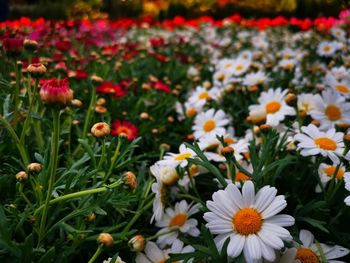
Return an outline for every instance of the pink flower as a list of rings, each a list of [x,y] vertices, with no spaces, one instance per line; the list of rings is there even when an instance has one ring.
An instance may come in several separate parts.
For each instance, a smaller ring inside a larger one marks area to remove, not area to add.
[[[51,106],[62,107],[66,106],[72,99],[73,97],[73,91],[70,89],[69,84],[67,79],[60,80],[55,78],[51,78],[51,79],[41,81],[42,85],[40,91],[40,97],[43,103]]]

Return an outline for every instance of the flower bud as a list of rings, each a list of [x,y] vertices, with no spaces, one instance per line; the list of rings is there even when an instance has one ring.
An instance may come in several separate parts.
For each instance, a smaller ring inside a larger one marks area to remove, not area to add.
[[[27,168],[28,172],[37,173],[39,173],[41,171],[42,167],[43,166],[39,163],[32,163],[28,164]]]
[[[16,176],[16,180],[20,182],[26,181],[28,178],[28,174],[26,172],[22,171],[21,171],[17,173]]]
[[[232,155],[234,153],[234,149],[231,147],[229,146],[224,147],[221,151],[221,154],[225,156],[228,155]]]
[[[284,100],[285,100],[286,103],[291,106],[295,105],[295,104],[297,100],[297,98],[295,94],[293,93],[288,93]]]
[[[47,70],[45,66],[43,64],[39,63],[32,63],[34,64],[30,64],[27,68],[27,72],[31,74],[32,77],[39,77],[45,74]]]
[[[94,213],[90,213],[90,214],[86,216],[86,220],[89,222],[94,222],[96,219],[96,214]]]
[[[160,145],[160,149],[163,149],[165,151],[169,151],[170,149],[170,145],[166,144],[167,143],[163,143]]]
[[[99,122],[95,124],[94,124],[91,129],[91,134],[95,137],[99,138],[104,137],[110,134],[111,131],[109,125],[107,123],[103,122]]]
[[[145,112],[142,112],[140,115],[140,119],[145,120],[149,119],[149,114]]]
[[[101,106],[102,106],[106,103],[106,99],[104,98],[98,98],[97,103],[96,101],[96,105]]]
[[[24,44],[24,48],[28,50],[34,51],[37,50],[37,49],[39,45],[37,41],[29,39],[25,39],[23,43]]]
[[[78,108],[81,108],[83,105],[82,101],[78,99],[73,99],[71,102],[72,105]]]
[[[102,114],[107,112],[107,108],[103,106],[99,105],[98,104],[95,108],[95,112]]]
[[[52,79],[45,80],[40,90],[40,97],[43,103],[54,107],[64,108],[71,101],[73,97],[73,91],[69,88],[69,84],[67,80],[67,79],[60,80],[55,78],[50,78]]]
[[[141,235],[137,235],[135,236],[129,240],[128,244],[132,251],[137,252],[142,252],[144,250],[145,244],[145,240],[143,236]]]
[[[135,174],[133,172],[129,171],[125,173],[123,179],[125,185],[128,186],[131,191],[134,191],[136,189],[137,185],[137,178]]]
[[[112,235],[108,233],[100,233],[98,237],[98,242],[103,245],[106,246],[112,246],[114,241]]]

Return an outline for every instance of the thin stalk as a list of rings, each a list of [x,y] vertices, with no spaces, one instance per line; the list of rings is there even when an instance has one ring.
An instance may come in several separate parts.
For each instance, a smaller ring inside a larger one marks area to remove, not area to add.
[[[92,263],[96,260],[103,250],[103,245],[99,245],[99,246],[92,257],[88,262],[88,263]]]
[[[24,143],[24,139],[31,119],[31,115],[33,107],[35,100],[35,96],[38,85],[38,79],[36,79],[33,91],[33,98],[29,98],[30,103],[27,115],[23,126],[20,138],[20,143],[22,144]],[[30,93],[29,96],[31,96]]]
[[[40,245],[40,243],[45,231],[45,227],[48,213],[50,199],[52,195],[53,190],[55,181],[57,165],[58,161],[59,140],[60,128],[60,114],[59,110],[54,109],[53,112],[53,131],[51,141],[51,158],[50,172],[48,180],[48,185],[45,203],[43,213],[41,219],[39,231],[39,237],[38,241]]]
[[[22,182],[19,186],[19,192],[22,197],[26,203],[27,203],[30,208],[31,208],[33,207],[31,202],[30,201],[26,196],[23,191],[23,186]]]
[[[18,116],[19,111],[18,106],[19,108],[19,102],[20,84],[20,72],[17,64],[15,60],[14,62],[14,65],[16,78],[15,91],[14,97],[15,107],[15,116]]]
[[[111,164],[108,171],[103,180],[103,183],[105,183],[108,179],[112,172],[117,158],[120,152],[121,142],[121,140],[119,136],[118,138],[118,143],[116,149],[112,158]]]
[[[120,179],[112,184],[101,187],[98,188],[85,190],[69,194],[61,196],[49,201],[49,205],[50,205],[61,202],[77,198],[87,195],[89,195],[107,191],[107,190],[118,187],[119,186],[124,182]],[[35,212],[34,214],[36,214],[42,210],[45,206],[46,205],[41,205]]]
[[[20,140],[17,135],[13,128],[11,126],[6,119],[2,118],[4,117],[0,115],[0,121],[10,134],[16,144],[16,146],[20,154],[25,168],[29,163],[29,158],[27,153],[25,149],[21,143],[20,144]]]

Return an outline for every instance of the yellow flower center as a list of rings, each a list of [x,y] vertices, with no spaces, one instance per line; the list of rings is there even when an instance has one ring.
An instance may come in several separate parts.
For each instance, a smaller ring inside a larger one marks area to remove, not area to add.
[[[175,157],[175,160],[180,161],[184,160],[190,157],[191,157],[191,153],[182,153],[184,154],[180,154]]]
[[[267,104],[266,105],[266,112],[270,114],[273,113],[275,113],[279,111],[281,107],[281,103],[276,101],[273,101]]]
[[[331,50],[330,46],[324,46],[323,51],[325,52],[329,52]]]
[[[229,68],[233,65],[230,63],[229,63],[225,65],[225,68]]]
[[[223,74],[221,74],[216,78],[220,81],[221,81],[225,80],[226,76],[226,75],[222,73]]]
[[[324,169],[325,174],[330,177],[334,177],[333,176],[336,170],[336,166],[329,166]],[[344,170],[341,168],[339,168],[339,169],[336,176],[337,179],[342,179],[344,174]]]
[[[235,139],[228,137],[224,139],[224,142],[228,144],[229,145],[234,143],[237,141]]]
[[[314,141],[317,146],[318,147],[324,150],[328,150],[333,151],[337,149],[337,145],[335,140],[325,137],[321,137],[319,138],[314,139]]]
[[[342,93],[349,93],[349,88],[347,86],[340,84],[339,84],[335,86],[338,91]]]
[[[209,132],[213,130],[213,128],[214,130],[216,126],[216,122],[214,120],[210,119],[211,120],[206,121],[203,126],[203,128],[205,132]]]
[[[235,67],[236,71],[242,71],[243,70],[243,66],[242,65],[238,65]]]
[[[299,248],[297,251],[296,258],[294,258],[298,260],[302,263],[320,263],[318,256],[312,250],[308,248]]]
[[[197,97],[202,100],[206,99],[210,97],[208,92],[205,91],[206,92],[199,93],[201,94]]]
[[[247,235],[254,234],[260,231],[261,228],[263,223],[263,220],[260,213],[255,210],[256,209],[250,208],[244,208],[240,210],[233,216],[232,221],[234,228],[239,234],[243,235]]]
[[[335,105],[328,105],[325,111],[326,116],[327,114],[328,119],[330,119],[332,121],[336,121],[340,119],[342,115],[341,110]]]
[[[186,113],[188,117],[192,117],[196,115],[197,114],[197,110],[193,108],[189,108],[191,109],[188,109]]]
[[[187,219],[187,215],[183,213],[180,213],[176,215],[170,220],[169,225],[169,227],[173,227],[178,226],[176,227],[181,227],[186,223]]]
[[[238,182],[242,181],[246,181],[250,179],[251,178],[247,176],[247,175],[240,171],[238,171],[237,173],[236,171],[235,181]]]

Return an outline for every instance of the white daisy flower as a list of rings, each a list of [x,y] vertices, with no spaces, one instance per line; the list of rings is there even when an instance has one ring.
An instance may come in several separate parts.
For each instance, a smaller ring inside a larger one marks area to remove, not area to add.
[[[341,246],[336,245],[334,246],[330,246],[325,244],[319,243],[322,250],[321,252],[315,242],[314,244],[314,236],[310,231],[306,230],[301,230],[299,234],[299,238],[302,244],[295,242],[294,243],[295,248],[287,249],[283,256],[281,258],[279,262],[282,263],[318,263],[322,261],[321,254],[322,253],[326,259],[328,263],[347,263],[343,261],[335,260],[335,259],[343,257],[349,253],[349,250]]]
[[[340,66],[338,67],[333,67],[331,70],[331,75],[335,77],[337,80],[341,80],[345,78],[349,78],[349,73],[348,68],[347,70],[344,66]],[[327,76],[329,74],[328,72]]]
[[[265,83],[267,77],[266,76],[264,72],[260,71],[257,71],[259,72],[247,74],[243,80],[243,85],[250,86],[261,85]]]
[[[150,221],[151,223],[155,220],[159,220],[163,217],[166,199],[166,195],[167,191],[166,187],[163,183],[161,179],[158,177],[156,177],[156,182],[152,184],[151,188],[152,192],[156,194],[154,199],[153,202],[153,213],[152,217]]]
[[[229,83],[233,81],[232,70],[228,69],[219,69],[221,70],[217,70],[213,75],[214,84],[221,87],[221,86],[225,86],[229,84]]]
[[[230,122],[229,118],[226,115],[221,109],[215,112],[214,108],[204,112],[199,113],[195,118],[193,127],[194,133],[195,138],[199,139],[205,135],[214,134],[212,135],[223,133],[227,130],[223,127],[226,125]]]
[[[315,109],[314,108],[314,105],[315,95],[313,94],[302,93],[297,96],[297,106],[298,110],[301,114],[310,115],[311,110]]]
[[[277,90],[270,89],[266,92],[262,92],[258,100],[259,104],[257,105],[253,105],[249,106],[250,115],[255,112],[266,112],[266,124],[273,126],[276,126],[284,119],[287,114],[291,116],[296,114],[294,108],[288,106],[284,100],[288,90],[281,91],[281,88],[275,89]]]
[[[247,50],[240,52],[238,56],[238,58],[251,61],[253,57],[253,53],[251,51]]]
[[[318,46],[317,51],[318,55],[326,57],[330,57],[334,55],[334,54],[337,50],[341,49],[342,45],[341,43],[335,41],[329,42],[331,41],[322,41]]]
[[[189,104],[193,106],[194,105],[195,106],[194,109],[202,107],[210,100],[218,101],[221,96],[221,91],[216,87],[214,87],[208,90],[200,86],[198,86],[191,96],[188,99]]]
[[[118,256],[116,260],[115,259],[114,263],[125,263],[125,261],[124,261]],[[109,257],[108,259],[103,261],[103,263],[111,263],[112,258]]]
[[[163,263],[170,258],[168,254],[173,254],[186,253],[193,252],[194,250],[192,246],[186,246],[185,248],[183,242],[179,240],[175,240],[170,249],[165,249],[163,250],[158,247],[155,242],[148,241],[145,246],[144,253],[138,253],[135,260],[136,263]],[[192,261],[187,261],[190,262],[194,262]],[[184,261],[180,261],[180,263],[182,262]]]
[[[344,178],[345,186],[346,190],[350,191],[350,174],[349,172],[344,174]],[[349,196],[345,198],[344,203],[345,201],[346,205],[350,206],[350,194]]]
[[[207,206],[210,211],[204,214],[204,219],[208,222],[206,225],[212,234],[216,234],[215,242],[220,251],[227,238],[230,239],[227,250],[229,257],[238,257],[243,252],[246,261],[250,262],[264,258],[271,261],[275,259],[275,251],[284,247],[283,240],[288,241],[292,239],[290,233],[284,227],[294,225],[294,218],[288,215],[276,215],[285,208],[287,204],[283,195],[276,196],[277,192],[276,188],[268,186],[263,187],[255,194],[254,184],[250,181],[246,181],[243,186],[241,193],[236,185],[230,184],[223,190],[219,190],[213,194],[213,201],[207,201]]]
[[[286,70],[292,70],[295,66],[297,62],[295,59],[284,59],[280,60],[278,64],[279,66],[280,67]]]
[[[329,87],[335,91],[338,92],[345,97],[348,98],[350,97],[350,80],[347,74],[347,77],[339,80],[333,75],[329,73],[328,72],[325,78],[325,85]]]
[[[307,126],[302,126],[301,129],[303,133],[299,133],[294,136],[294,140],[299,141],[297,148],[301,150],[301,155],[306,156],[311,156],[320,154],[325,157],[329,157],[334,164],[339,164],[340,160],[339,159],[343,154],[344,149],[344,145],[343,138],[344,134],[341,132],[337,132],[332,128],[326,132],[320,131],[314,124],[310,124]],[[348,153],[344,158],[348,159],[349,155]]]
[[[340,39],[338,40],[344,41],[346,38],[346,32],[340,28],[338,27],[334,27],[332,28],[331,29],[331,33],[334,37]]]
[[[171,186],[175,184],[178,181],[179,177],[175,167],[166,165],[162,165],[158,162],[156,163],[150,167],[151,172],[155,177],[160,179],[164,185],[165,184],[167,186]]]
[[[245,73],[249,68],[251,64],[251,62],[250,60],[238,58],[239,59],[234,60],[231,68],[230,69],[233,75],[235,76],[239,76]]]
[[[314,101],[314,109],[310,112],[312,118],[319,121],[321,130],[326,130],[332,128],[337,124],[339,125],[346,124],[350,124],[350,103],[345,102],[345,98],[338,93],[330,90],[326,90],[322,92],[322,96],[316,95]]]
[[[196,155],[194,151],[186,147],[185,144],[181,144],[179,148],[179,153],[167,153],[163,160],[158,161],[159,164],[167,166],[175,167],[179,165],[182,167],[183,167],[187,166],[188,162],[187,159],[190,158],[194,158]]]
[[[170,208],[166,208],[164,216],[160,220],[156,221],[156,226],[162,228],[162,229],[158,231],[157,235],[159,235],[157,242],[161,247],[165,247],[165,245],[169,245],[173,243],[178,237],[179,232],[183,233],[188,234],[195,237],[199,236],[200,232],[197,227],[198,221],[190,217],[199,211],[200,204],[188,205],[186,201],[183,200],[177,203],[176,202],[174,209]]]
[[[330,165],[325,163],[321,163],[318,169],[318,173],[320,178],[320,181],[323,187],[327,186],[326,185],[333,177],[337,168],[337,166],[335,165]],[[342,165],[341,165],[338,170],[336,177],[335,175],[336,180],[342,180],[345,175],[346,174],[350,174],[350,173],[345,173],[345,167]],[[321,192],[321,186],[319,185],[317,185],[315,190],[317,193]]]

